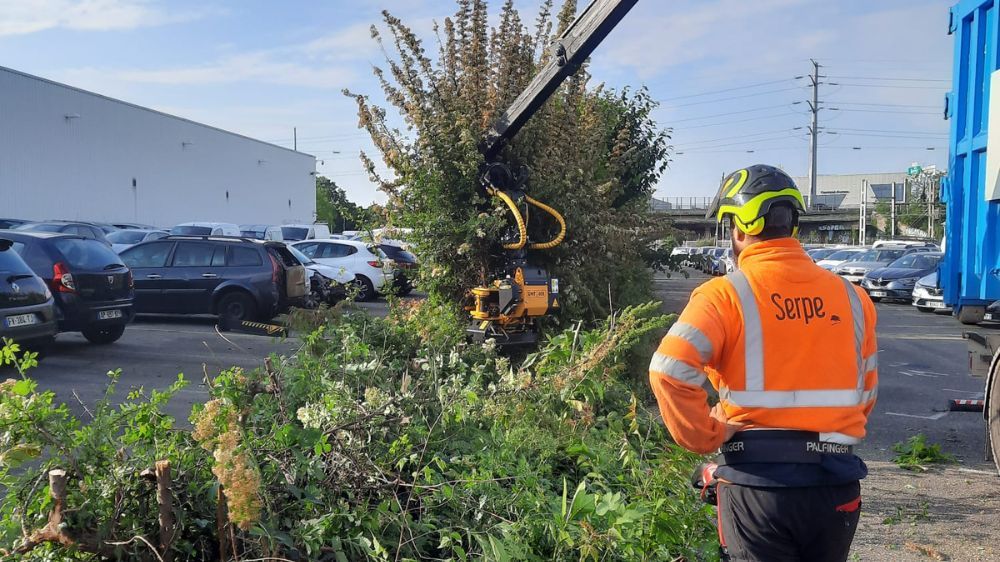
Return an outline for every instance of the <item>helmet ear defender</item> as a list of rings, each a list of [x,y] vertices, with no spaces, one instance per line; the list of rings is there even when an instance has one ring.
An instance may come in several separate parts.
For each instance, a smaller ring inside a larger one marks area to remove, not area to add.
[[[755,236],[760,234],[763,230],[765,226],[765,217],[762,216],[751,222],[745,223],[735,214],[731,214],[732,220],[739,230],[750,236]],[[799,229],[798,217],[796,213],[794,224],[792,226],[792,237],[797,237]]]

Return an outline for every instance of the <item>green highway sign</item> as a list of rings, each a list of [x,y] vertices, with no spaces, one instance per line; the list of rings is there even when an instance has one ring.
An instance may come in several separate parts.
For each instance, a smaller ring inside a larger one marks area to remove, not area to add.
[[[922,167],[919,165],[913,165],[907,169],[907,174],[912,177],[918,176],[922,171]]]

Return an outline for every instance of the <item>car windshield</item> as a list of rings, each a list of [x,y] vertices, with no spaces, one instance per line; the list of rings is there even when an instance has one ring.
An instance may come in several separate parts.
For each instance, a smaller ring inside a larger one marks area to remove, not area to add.
[[[147,233],[146,231],[132,230],[120,230],[107,235],[107,240],[113,244],[136,244],[143,241]]]
[[[17,230],[26,230],[48,232],[60,232],[64,225],[51,223],[29,223],[17,227]]]
[[[833,253],[824,259],[834,261],[842,261],[847,260],[859,254],[861,254],[855,250],[842,250]]]
[[[55,240],[54,245],[72,269],[95,271],[99,271],[124,267],[124,264],[118,255],[103,243],[93,240],[68,238]]]
[[[180,225],[172,228],[171,233],[175,235],[200,236],[207,236],[211,235],[213,230],[212,227],[187,225]]]
[[[920,269],[930,269],[936,267],[940,259],[940,256],[917,253],[904,256],[892,262],[888,267],[895,268]]]
[[[399,247],[388,244],[380,244],[379,247],[388,258],[398,261],[409,262],[416,263],[417,260],[415,255]]]
[[[283,238],[286,240],[296,241],[305,240],[308,235],[308,228],[296,227],[282,227],[281,229]]]
[[[815,260],[820,260],[824,259],[829,256],[836,251],[832,249],[820,249],[809,252],[809,255]]]
[[[874,261],[888,263],[900,258],[905,252],[905,250],[900,250],[874,250],[867,253],[872,254],[872,258],[865,261]]]
[[[312,265],[316,263],[310,258],[304,254],[299,250],[293,246],[286,246],[291,253],[304,265]]]

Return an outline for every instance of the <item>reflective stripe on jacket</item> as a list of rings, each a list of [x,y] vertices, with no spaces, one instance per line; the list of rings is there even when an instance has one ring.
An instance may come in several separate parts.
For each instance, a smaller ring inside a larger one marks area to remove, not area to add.
[[[815,265],[795,239],[779,239],[752,244],[740,253],[738,271],[723,278],[712,279],[696,289],[683,313],[661,342],[650,364],[650,381],[663,418],[674,439],[683,446],[698,453],[712,453],[723,443],[724,426],[710,417],[706,389],[708,383],[716,388],[729,419],[752,428],[794,429],[819,432],[823,441],[856,445],[865,435],[865,426],[877,395],[876,311],[866,292],[836,275]]]

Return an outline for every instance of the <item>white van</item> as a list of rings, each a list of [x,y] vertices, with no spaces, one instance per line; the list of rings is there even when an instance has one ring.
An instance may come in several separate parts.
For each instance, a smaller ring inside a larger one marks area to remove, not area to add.
[[[281,229],[281,227],[275,226],[256,224],[246,224],[239,226],[242,236],[253,239],[271,241],[284,241]]]
[[[313,224],[288,224],[280,226],[283,239],[288,242],[317,239],[327,239],[331,238],[331,233],[327,224],[321,223]]]
[[[175,235],[204,236],[226,236],[241,237],[240,226],[230,223],[206,222],[188,222],[176,225],[170,229],[170,234]]]

